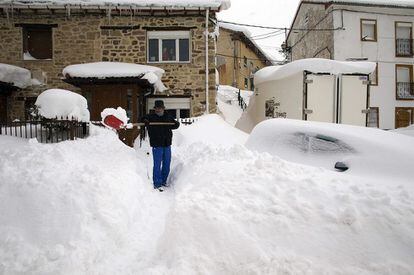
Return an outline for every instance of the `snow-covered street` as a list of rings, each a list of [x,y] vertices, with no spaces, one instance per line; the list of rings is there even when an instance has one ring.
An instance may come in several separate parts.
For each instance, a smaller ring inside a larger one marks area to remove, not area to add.
[[[147,154],[148,144],[132,149],[121,143],[111,131],[95,127],[88,139],[49,145],[4,136],[0,136],[0,274],[285,274],[413,274],[414,242],[414,189],[410,180],[385,178],[348,173],[339,173],[332,170],[289,162],[269,153],[260,153],[245,146],[248,136],[228,124],[217,115],[209,115],[190,126],[182,126],[175,134],[171,180],[172,187],[163,193],[155,192],[148,177],[151,173],[151,158]]]

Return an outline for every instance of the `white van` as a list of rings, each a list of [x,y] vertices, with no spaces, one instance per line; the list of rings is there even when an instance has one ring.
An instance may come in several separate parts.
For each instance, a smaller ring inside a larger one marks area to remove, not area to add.
[[[359,126],[367,126],[369,109],[369,75],[376,69],[376,64],[371,62],[342,62],[325,59],[303,59],[281,66],[272,66],[264,68],[255,74],[255,92],[246,111],[235,126],[249,133],[261,121],[271,118],[284,118],[313,121],[347,124]]]

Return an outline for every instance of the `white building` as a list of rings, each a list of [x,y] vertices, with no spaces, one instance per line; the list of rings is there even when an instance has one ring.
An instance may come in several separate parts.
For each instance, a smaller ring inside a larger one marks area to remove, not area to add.
[[[376,73],[372,75],[371,80],[370,105],[371,109],[370,118],[370,126],[385,129],[392,129],[407,126],[414,123],[413,46],[414,0],[302,0],[299,6],[288,37],[286,50],[290,53],[292,60],[316,57],[328,58],[342,61],[349,60],[368,60],[378,64]]]

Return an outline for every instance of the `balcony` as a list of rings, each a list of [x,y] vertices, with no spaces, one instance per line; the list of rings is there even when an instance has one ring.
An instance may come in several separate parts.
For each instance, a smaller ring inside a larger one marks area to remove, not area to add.
[[[414,100],[414,83],[408,82],[397,82],[397,99],[402,100]]]
[[[412,57],[413,55],[413,40],[411,39],[396,39],[396,56],[399,57]]]

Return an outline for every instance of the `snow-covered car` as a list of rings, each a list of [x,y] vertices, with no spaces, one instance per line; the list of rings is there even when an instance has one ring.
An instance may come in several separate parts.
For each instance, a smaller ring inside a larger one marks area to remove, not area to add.
[[[247,148],[262,152],[267,152],[287,160],[313,166],[323,167],[329,169],[334,169],[336,163],[342,163],[349,167],[349,173],[362,174],[369,174],[374,173],[395,178],[400,177],[407,179],[414,176],[412,165],[414,161],[414,139],[410,137],[377,129],[345,125],[284,119],[272,119],[263,122],[255,127],[246,144]]]

